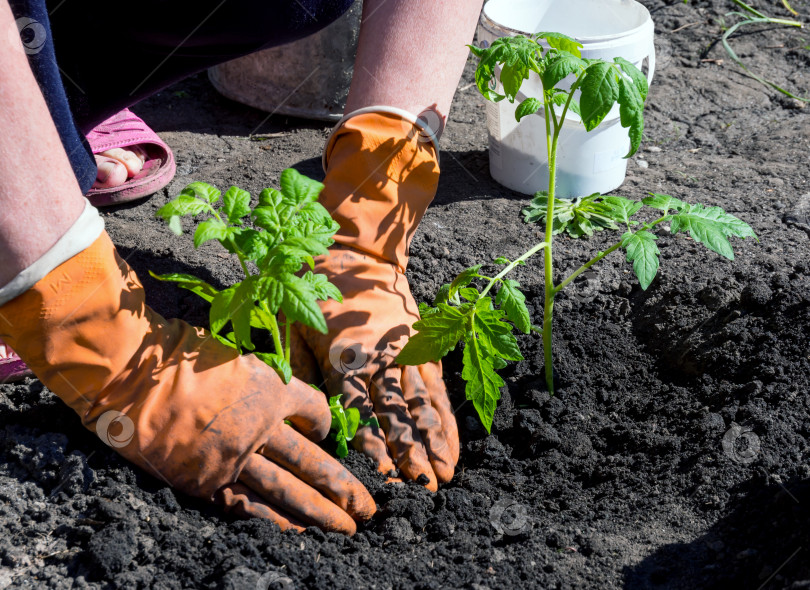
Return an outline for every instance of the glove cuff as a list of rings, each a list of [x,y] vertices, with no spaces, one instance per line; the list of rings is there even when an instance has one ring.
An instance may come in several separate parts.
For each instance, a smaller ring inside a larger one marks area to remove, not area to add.
[[[0,306],[23,294],[57,267],[88,248],[94,243],[104,230],[104,222],[97,210],[85,199],[85,208],[76,221],[60,239],[40,258],[22,271],[8,283],[0,288]]]
[[[437,189],[440,169],[436,135],[422,120],[405,111],[388,107],[374,107],[350,113],[338,124],[327,143],[323,158],[326,175],[320,201],[341,227],[334,238],[337,243],[368,253],[394,264],[402,271],[407,267],[409,243]]]

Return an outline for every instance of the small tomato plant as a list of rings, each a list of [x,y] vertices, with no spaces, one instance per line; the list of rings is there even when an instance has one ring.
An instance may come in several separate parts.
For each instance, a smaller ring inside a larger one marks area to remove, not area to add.
[[[526,222],[545,222],[545,238],[514,261],[499,256],[493,264],[506,266],[493,277],[482,273],[480,264],[469,268],[440,288],[432,306],[420,304],[421,320],[414,324],[415,331],[396,359],[402,365],[417,365],[441,359],[460,343],[464,343],[462,376],[466,383],[466,398],[472,401],[486,429],[490,430],[503,381],[497,372],[509,362],[523,360],[513,329],[542,332],[546,382],[549,392],[554,394],[552,340],[553,308],[556,295],[589,268],[619,248],[624,250],[643,289],[647,288],[657,274],[659,263],[656,231],[668,223],[671,234],[682,232],[728,259],[735,258],[728,237],[757,237],[747,224],[718,207],[690,204],[667,195],[652,194],[640,202],[618,196],[593,195],[568,201],[555,198],[555,176],[559,137],[569,109],[578,115],[588,132],[596,128],[615,105],[619,105],[621,125],[629,130],[630,149],[626,157],[631,157],[640,145],[643,129],[643,108],[648,89],[646,78],[635,66],[620,57],[612,61],[581,59],[580,43],[559,33],[540,33],[530,37],[520,36],[497,39],[488,49],[470,48],[480,59],[475,76],[478,89],[488,100],[514,102],[522,84],[534,72],[542,82],[542,96],[525,98],[516,109],[517,121],[542,109],[545,115],[549,174],[548,191],[538,193],[523,213]],[[574,239],[603,230],[616,230],[623,226],[626,230],[615,244],[600,252],[559,283],[554,282],[553,236],[564,231]],[[513,269],[543,250],[545,295],[542,328],[534,327],[518,281],[506,278]],[[644,223],[633,218],[644,207],[660,211],[657,219]],[[567,88],[557,87],[565,78],[573,80]],[[474,281],[484,281],[481,290],[472,285]],[[496,287],[495,298],[489,294]]]
[[[348,442],[352,440],[360,426],[371,425],[377,426],[378,423],[375,417],[361,419],[359,409],[352,407],[344,408],[341,402],[341,395],[329,397],[329,406],[332,420],[331,425],[331,437],[336,443],[336,455],[340,458],[345,458],[348,454]]]
[[[262,190],[255,208],[251,208],[251,194],[233,185],[223,194],[213,186],[200,182],[190,183],[180,194],[157,211],[156,216],[164,219],[175,234],[182,235],[181,217],[199,217],[193,238],[195,249],[210,240],[216,240],[229,252],[236,255],[246,278],[221,291],[193,275],[177,273],[159,275],[149,272],[156,279],[173,282],[210,303],[209,322],[212,335],[226,345],[236,349],[241,353],[251,352],[274,369],[287,384],[293,378],[290,363],[290,325],[297,321],[323,333],[327,332],[326,321],[316,301],[331,298],[342,302],[341,292],[322,274],[313,274],[313,256],[324,255],[333,243],[332,235],[340,228],[317,199],[324,185],[288,168],[280,175],[280,190],[269,188]],[[251,336],[251,328],[267,330],[272,336],[275,352],[256,351]],[[231,331],[222,332],[230,321]],[[310,270],[300,273],[306,263]],[[254,227],[245,224],[250,219]]]

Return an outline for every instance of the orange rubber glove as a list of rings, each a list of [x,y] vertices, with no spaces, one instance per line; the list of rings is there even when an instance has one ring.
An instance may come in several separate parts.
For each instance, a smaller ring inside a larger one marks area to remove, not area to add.
[[[185,493],[220,503],[240,516],[269,518],[284,528],[299,529],[314,524],[326,530],[353,534],[356,520],[369,518],[376,511],[374,502],[362,484],[310,439],[320,440],[329,432],[331,417],[323,395],[296,379],[285,386],[275,372],[252,355],[241,356],[200,330],[178,320],[167,321],[144,304],[144,291],[132,269],[119,257],[105,232],[91,246],[55,268],[35,285],[0,308],[0,337],[13,347],[45,385],[81,416],[83,423],[126,458]]]
[[[324,156],[327,172],[320,200],[341,227],[328,257],[317,258],[315,272],[324,274],[343,292],[343,304],[333,301],[320,302],[329,329],[326,336],[303,326],[298,332],[314,355],[331,395],[343,394],[344,406],[358,408],[363,418],[376,417],[381,428],[370,425],[359,428],[353,446],[371,456],[385,474],[397,469],[407,478],[421,479],[431,491],[452,478],[459,454],[458,429],[437,362],[417,367],[400,367],[394,360],[412,332],[411,325],[420,318],[404,273],[407,264],[409,243],[427,207],[435,195],[439,174],[437,147],[424,129],[402,112],[376,112],[361,111],[346,117],[330,138]]]

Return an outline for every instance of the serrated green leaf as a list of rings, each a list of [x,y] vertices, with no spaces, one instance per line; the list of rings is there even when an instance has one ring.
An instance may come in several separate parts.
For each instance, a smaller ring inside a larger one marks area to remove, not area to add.
[[[178,286],[196,294],[207,302],[211,302],[218,292],[215,288],[206,282],[190,274],[178,273],[171,273],[160,275],[156,274],[150,270],[149,274],[154,278],[161,281],[177,283]]]
[[[550,47],[573,54],[575,57],[580,58],[581,54],[580,50],[583,46],[583,45],[571,37],[555,32],[541,32],[535,34],[534,37],[538,39],[545,39]]]
[[[499,256],[492,262],[495,264],[500,264],[507,265],[511,263],[511,259],[510,261],[507,257]]]
[[[246,216],[250,213],[250,201],[251,197],[249,192],[232,185],[223,196],[223,202],[222,211],[228,218],[231,223],[238,223],[240,219]]]
[[[731,260],[735,259],[734,254],[727,237],[732,236],[743,238],[750,237],[756,238],[755,234],[749,225],[718,207],[706,207],[700,204],[687,204],[671,217],[671,231],[674,235],[679,232],[689,232],[690,236],[697,242],[702,243],[711,250]]]
[[[547,60],[547,64],[542,76],[543,86],[546,91],[550,90],[555,87],[558,83],[571,74],[577,75],[585,69],[586,63],[579,57],[567,52],[551,55]]]
[[[307,177],[303,175],[293,168],[288,168],[283,171],[280,178],[280,184],[284,202],[290,205],[296,206],[317,201],[319,195],[323,188],[323,184]]]
[[[643,290],[646,290],[656,276],[659,266],[659,250],[655,242],[658,237],[646,230],[640,230],[634,233],[628,232],[622,236],[621,247],[626,250],[628,262],[633,262],[633,268]]]
[[[649,207],[661,210],[667,213],[672,209],[680,210],[687,204],[682,201],[668,195],[654,193],[650,193],[651,196],[641,200],[643,204]]]
[[[346,423],[347,427],[346,438],[348,442],[353,439],[360,424],[360,413],[358,409],[354,407],[349,407],[344,410],[346,417]]]
[[[222,222],[216,218],[212,218],[201,223],[196,227],[193,240],[195,248],[199,248],[204,243],[212,239],[223,240],[227,238],[229,234],[228,227]]]
[[[580,115],[587,131],[595,129],[604,119],[618,99],[619,95],[619,86],[616,79],[616,72],[612,65],[608,63],[598,61],[588,65],[580,85],[581,94],[579,103],[581,111]]]
[[[603,198],[602,202],[608,205],[612,218],[628,226],[633,223],[631,219],[643,206],[642,202],[636,201],[619,196],[608,196]]]
[[[619,86],[618,101],[620,105],[620,122],[623,127],[628,128],[628,132],[631,144],[630,149],[624,158],[628,158],[635,154],[640,146],[642,138],[644,126],[644,120],[643,116],[644,102],[633,82],[622,76],[618,77]]]
[[[497,357],[493,357],[482,345],[478,339],[473,337],[467,340],[464,347],[462,377],[466,382],[465,394],[468,400],[472,401],[481,421],[488,433],[490,432],[498,400],[501,398],[500,389],[505,383],[495,371],[496,364],[502,366],[506,363]]]
[[[254,355],[276,371],[285,384],[289,384],[292,378],[292,370],[289,363],[288,364],[282,355],[259,352],[253,352]]]
[[[418,332],[411,336],[395,360],[401,365],[419,365],[439,360],[452,350],[463,337],[468,325],[471,306],[464,310],[440,302],[437,312],[425,317],[414,324],[412,328]]]
[[[646,101],[649,88],[646,76],[634,65],[632,63],[621,57],[615,57],[614,62],[621,68],[622,72],[628,76],[638,91],[641,98],[642,102]]]
[[[419,302],[418,307],[420,318],[424,319],[425,318],[435,314],[435,313],[439,313],[439,309],[431,306],[423,302]]]
[[[450,283],[441,285],[434,299],[433,305],[437,306],[441,303],[447,303],[450,299]]]
[[[531,326],[530,315],[525,303],[525,296],[519,289],[519,284],[516,280],[504,279],[501,284],[498,292],[496,296],[495,303],[505,312],[508,319],[523,333],[528,334]]]
[[[272,239],[267,233],[245,228],[234,231],[234,241],[243,254],[245,259],[255,261],[257,261],[266,256],[269,250],[268,239]]]
[[[304,279],[292,274],[283,274],[278,277],[284,288],[281,309],[289,320],[297,321],[323,334],[327,333],[326,321],[317,303],[315,294],[311,286]]]
[[[326,275],[322,274],[315,274],[311,271],[307,271],[302,277],[305,281],[309,283],[316,297],[321,300],[333,299],[339,302],[343,301],[342,295],[338,287],[331,283]]]
[[[515,114],[516,121],[519,121],[525,117],[533,114],[543,108],[543,103],[539,100],[535,98],[526,98],[517,108]]]
[[[182,193],[183,193],[203,199],[211,204],[215,203],[220,197],[221,193],[217,188],[209,184],[202,182],[192,182],[183,189]]]
[[[501,310],[478,311],[473,318],[473,329],[478,335],[480,340],[490,352],[507,360],[518,361],[525,360],[520,352],[516,338],[512,333],[512,326],[501,320],[504,314]]]

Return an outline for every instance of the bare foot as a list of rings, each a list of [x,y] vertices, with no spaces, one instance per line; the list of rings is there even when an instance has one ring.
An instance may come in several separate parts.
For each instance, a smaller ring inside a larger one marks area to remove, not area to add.
[[[111,188],[123,185],[127,180],[140,172],[146,159],[146,152],[139,146],[135,145],[127,148],[114,148],[95,155],[98,168],[97,179],[92,188]]]

